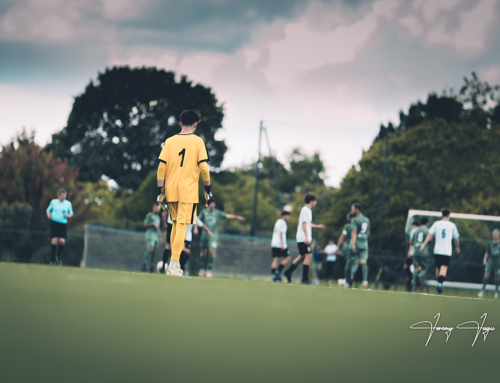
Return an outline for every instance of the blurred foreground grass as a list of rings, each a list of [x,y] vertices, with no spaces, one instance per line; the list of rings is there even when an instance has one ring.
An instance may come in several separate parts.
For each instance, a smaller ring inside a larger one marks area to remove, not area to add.
[[[0,263],[0,373],[2,382],[228,382],[315,382],[319,381],[424,382],[471,382],[495,377],[500,346],[500,330],[491,332],[485,342],[480,334],[475,346],[471,347],[475,332],[470,330],[454,330],[446,344],[444,332],[436,332],[426,348],[428,331],[409,330],[411,324],[425,320],[432,321],[436,313],[441,313],[440,326],[454,326],[470,320],[480,321],[481,314],[488,313],[487,326],[500,327],[500,301],[375,291],[215,279],[180,278],[158,275],[30,265]]]

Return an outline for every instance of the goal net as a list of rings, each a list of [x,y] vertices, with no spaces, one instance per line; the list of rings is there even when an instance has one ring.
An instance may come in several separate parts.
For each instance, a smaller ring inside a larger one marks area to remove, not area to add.
[[[144,232],[138,232],[121,230],[87,224],[84,228],[84,251],[81,266],[91,268],[108,269],[130,271],[140,271],[142,258],[146,248]],[[237,279],[271,280],[271,238],[254,238],[236,235],[220,234],[213,268],[214,277]],[[195,237],[191,245],[190,264],[188,268],[196,273],[199,269],[199,244]],[[297,248],[294,241],[289,241],[289,246],[292,258],[298,255]],[[164,248],[164,244],[159,247],[156,256],[156,262],[161,260]],[[300,273],[296,273],[296,278],[300,278]]]
[[[491,240],[492,231],[495,229],[500,229],[500,217],[480,215],[455,213],[451,212],[451,221],[455,223],[460,234],[460,248],[461,252],[457,255],[454,248],[446,279],[448,287],[454,286],[458,288],[472,289],[479,288],[479,284],[482,282],[484,271],[483,259],[488,242]],[[406,250],[408,250],[410,236],[412,229],[412,223],[425,217],[429,219],[429,229],[435,221],[440,220],[442,216],[441,212],[418,210],[409,210],[405,231]],[[427,276],[428,281],[432,284],[435,279],[435,274],[434,257],[430,255],[429,260]],[[431,254],[434,246],[434,241],[430,244]],[[450,281],[455,283],[450,285]]]

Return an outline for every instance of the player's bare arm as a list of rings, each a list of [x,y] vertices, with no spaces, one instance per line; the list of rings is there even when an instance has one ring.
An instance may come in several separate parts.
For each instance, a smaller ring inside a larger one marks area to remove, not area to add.
[[[307,236],[307,226],[306,222],[303,222],[302,224],[302,228],[304,232],[305,238],[304,244],[308,245],[310,244],[310,240]]]
[[[286,240],[284,234],[285,233],[280,233],[281,244],[281,248],[283,251],[286,247]]]
[[[484,256],[483,263],[485,266],[487,263],[488,255],[487,251]]]
[[[245,221],[245,218],[241,216],[231,214],[227,214],[226,217],[226,219],[236,219],[242,222]]]
[[[351,233],[351,247],[353,252],[356,252],[355,242],[356,242],[357,231],[355,228]]]
[[[460,247],[459,238],[455,238],[454,240],[455,244],[455,250],[456,254],[460,254]]]
[[[312,224],[311,222],[311,226],[312,228],[325,229],[326,226],[323,224]]]
[[[342,233],[338,240],[338,247],[340,248],[344,243],[345,239],[345,235],[343,234]]]
[[[210,237],[214,237],[214,235],[204,224],[202,227],[202,230],[205,230],[208,234]]]
[[[433,236],[432,234],[428,234],[428,235],[425,240],[421,247],[420,251],[423,252],[424,252],[425,246],[432,240]]]
[[[409,245],[408,258],[411,258],[412,256],[413,249],[414,245],[413,242],[410,242]]]

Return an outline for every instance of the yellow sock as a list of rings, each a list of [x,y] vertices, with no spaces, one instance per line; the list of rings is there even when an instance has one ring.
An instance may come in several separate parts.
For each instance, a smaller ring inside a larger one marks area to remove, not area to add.
[[[171,235],[174,235],[171,246],[172,246],[172,253],[171,260],[177,262],[179,261],[181,253],[184,247],[185,237],[187,227],[187,223],[174,223],[174,227]],[[175,236],[174,233],[174,229],[175,227]]]
[[[171,249],[173,249],[174,237],[175,239],[176,231],[176,221],[173,221],[172,226],[171,234],[170,237],[170,241]]]

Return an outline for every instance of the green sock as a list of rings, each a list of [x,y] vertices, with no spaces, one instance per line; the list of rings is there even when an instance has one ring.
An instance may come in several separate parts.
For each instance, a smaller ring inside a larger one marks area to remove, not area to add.
[[[206,268],[207,255],[200,255],[200,270],[205,270]]]
[[[351,271],[350,276],[351,274],[351,279],[352,283],[354,281],[354,277],[357,271],[359,266],[358,263],[352,263],[351,267]]]
[[[211,271],[213,267],[214,259],[214,257],[210,256],[208,258],[208,270]]]
[[[500,280],[499,278],[496,278],[495,281],[495,292],[498,293],[499,288]]]
[[[482,291],[483,291],[485,290],[488,279],[487,278],[483,278],[483,282]]]
[[[364,263],[362,264],[361,265],[362,274],[363,278],[363,282],[367,282],[368,276],[368,267],[367,263]]]
[[[149,266],[150,264],[150,270],[154,270],[155,255],[156,253],[154,252],[149,253],[151,254],[150,259]]]
[[[147,250],[146,250],[143,256],[142,265],[143,267],[147,267],[147,266],[149,262],[149,258],[151,253]]]
[[[351,262],[346,262],[344,270],[344,274],[346,279],[346,283],[349,284],[351,283]]]
[[[416,292],[417,288],[418,283],[419,273],[413,273],[412,284],[414,292],[415,290]]]

